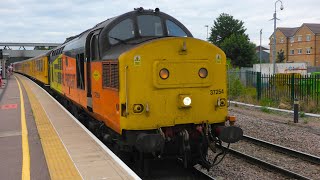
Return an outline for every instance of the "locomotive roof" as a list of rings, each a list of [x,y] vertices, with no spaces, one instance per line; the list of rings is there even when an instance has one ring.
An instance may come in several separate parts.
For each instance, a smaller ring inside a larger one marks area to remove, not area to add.
[[[165,13],[159,11],[158,7],[154,10],[146,10],[142,8],[137,8],[133,11],[131,11],[118,16],[113,17],[101,22],[97,24],[93,27],[77,35],[66,38],[66,40],[62,45],[57,47],[51,51],[51,57],[52,55],[54,60],[55,59],[54,57],[62,53],[62,51],[64,52],[77,49],[79,51],[85,51],[85,45],[89,34],[98,31],[102,32],[106,30],[111,28],[123,20],[128,18],[132,18],[137,16],[140,15],[155,15],[171,20],[177,24],[184,30],[188,37],[192,37],[192,35],[188,29],[181,23],[177,20],[171,16]],[[120,51],[130,48],[130,46],[124,45],[120,45],[122,48],[117,47],[113,50],[105,54],[101,55],[104,56],[113,52],[112,58],[118,55],[119,55]]]
[[[95,30],[104,28],[110,24],[118,19],[122,19],[126,17],[132,17],[138,14],[159,14],[168,18],[173,19],[178,22],[180,22],[179,21],[165,13],[159,11],[159,9],[153,10],[146,10],[141,7],[139,8],[135,8],[135,10],[133,11],[128,12],[121,15],[110,18],[97,24],[93,27],[77,35],[66,38],[66,41],[60,46],[63,46],[72,40],[81,38],[81,37],[86,35]],[[191,36],[193,35],[186,29],[190,35]]]

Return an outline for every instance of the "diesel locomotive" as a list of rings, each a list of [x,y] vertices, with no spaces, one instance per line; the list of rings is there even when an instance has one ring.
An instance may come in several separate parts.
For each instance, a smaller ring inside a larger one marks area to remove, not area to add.
[[[85,31],[78,35],[69,38],[60,46],[43,55],[23,61],[14,64],[14,70],[36,80],[49,90],[64,105],[105,143],[115,148],[119,152],[127,152],[138,155],[139,159],[172,157],[181,159],[185,167],[190,167],[198,163],[209,169],[216,162],[209,162],[207,156],[209,147],[214,151],[221,146],[221,142],[233,143],[238,141],[242,136],[242,130],[234,125],[235,117],[228,116],[226,56],[223,51],[214,45],[205,41],[194,38],[188,29],[176,19],[162,12],[158,8],[151,10],[136,8],[135,10],[106,20]],[[230,125],[226,125],[228,120]]]

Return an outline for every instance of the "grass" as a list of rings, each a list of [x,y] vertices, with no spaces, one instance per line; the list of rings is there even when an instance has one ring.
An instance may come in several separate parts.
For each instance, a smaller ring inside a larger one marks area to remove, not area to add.
[[[318,105],[316,101],[309,100],[309,101],[302,100],[301,102],[300,100],[300,111],[312,113],[320,113],[320,105]]]
[[[300,110],[299,115],[301,118],[306,117],[306,115],[302,110],[301,112]]]
[[[271,113],[271,110],[266,107],[267,106],[262,106],[260,110],[263,112],[267,113]]]
[[[304,119],[303,122],[304,124],[308,124],[309,120],[308,119]]]

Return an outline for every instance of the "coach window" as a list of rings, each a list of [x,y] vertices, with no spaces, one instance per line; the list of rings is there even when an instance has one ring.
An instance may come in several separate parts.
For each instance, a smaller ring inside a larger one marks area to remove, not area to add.
[[[109,41],[111,45],[117,44],[118,43],[124,40],[126,40],[134,37],[134,29],[133,22],[131,19],[127,19],[122,21],[121,22],[111,29],[108,35],[109,37]]]
[[[166,20],[166,24],[168,32],[168,35],[171,36],[187,37],[187,34],[177,25],[173,22],[169,20]]]
[[[137,17],[138,23],[139,32],[141,36],[163,36],[163,29],[160,17],[151,15],[142,15]]]

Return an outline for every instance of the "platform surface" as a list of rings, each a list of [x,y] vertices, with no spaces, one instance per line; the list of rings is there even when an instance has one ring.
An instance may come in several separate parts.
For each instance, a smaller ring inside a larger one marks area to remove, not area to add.
[[[8,86],[0,103],[0,175],[6,175],[7,179],[23,179],[29,172],[31,179],[139,179],[139,177],[130,169],[93,135],[56,101],[46,92],[36,84],[27,78],[21,75],[15,74],[18,79],[12,78],[8,81]],[[23,121],[21,109],[24,109],[26,126],[27,131],[23,130]],[[25,102],[21,103],[21,99],[18,82],[20,82],[22,95]],[[29,152],[26,154],[26,140],[28,142]],[[24,165],[28,165],[28,157],[29,155],[29,168]]]
[[[8,83],[6,89],[0,89],[0,97],[3,96],[0,100],[0,169],[1,179],[22,179],[22,167],[23,157],[21,121],[21,107],[20,90],[17,81],[14,77],[12,77],[4,82]],[[40,140],[32,113],[31,107],[28,98],[24,98],[24,111],[26,123],[26,127],[28,130],[27,138],[28,136],[29,154],[28,152],[29,160],[29,172],[30,176],[34,179],[50,179],[49,173],[47,167],[45,157],[42,149]],[[24,97],[28,97],[27,96],[26,92],[21,89]]]

